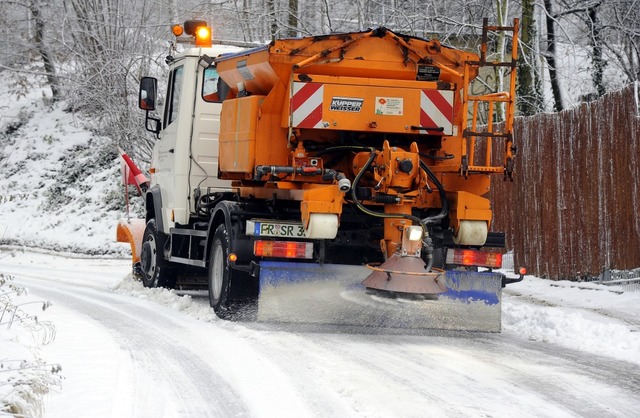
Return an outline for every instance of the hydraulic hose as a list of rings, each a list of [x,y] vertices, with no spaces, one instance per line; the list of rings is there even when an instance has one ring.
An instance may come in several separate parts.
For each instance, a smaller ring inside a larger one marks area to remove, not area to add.
[[[423,219],[422,220],[411,215],[399,214],[388,214],[376,212],[368,209],[361,204],[356,195],[356,188],[362,176],[369,168],[375,157],[376,148],[360,146],[335,146],[318,151],[316,155],[320,155],[331,152],[343,150],[348,151],[370,151],[371,155],[363,168],[354,179],[351,191],[352,198],[357,207],[363,212],[372,216],[383,218],[406,218],[422,226],[426,236],[426,225],[430,223],[434,223],[446,217],[449,213],[449,205],[445,190],[441,183],[431,169],[420,159],[420,167],[424,169],[428,177],[434,184],[438,190],[442,205],[442,209],[437,215]],[[447,156],[442,159],[448,159]]]
[[[422,220],[425,224],[434,223],[441,220],[449,214],[449,203],[444,188],[441,183],[431,169],[420,159],[420,167],[425,170],[429,178],[434,184],[438,190],[442,205],[440,213],[431,217],[428,217]]]
[[[355,178],[351,190],[351,196],[358,209],[364,213],[374,217],[383,218],[404,218],[410,220],[416,224],[420,225],[422,227],[423,233],[426,237],[427,233],[426,224],[419,218],[412,215],[404,214],[390,214],[377,212],[364,207],[358,199],[356,193],[357,186],[361,178],[369,168],[376,156],[376,148],[366,148],[370,151],[370,155],[367,161]]]
[[[420,159],[420,167],[424,169],[430,179],[435,185],[439,192],[442,205],[441,211],[436,215],[423,219],[424,225],[437,222],[441,220],[449,214],[449,204],[444,187],[432,170]],[[427,250],[427,256],[428,260],[427,271],[431,271],[434,262],[433,251],[433,244],[428,236],[424,243]]]

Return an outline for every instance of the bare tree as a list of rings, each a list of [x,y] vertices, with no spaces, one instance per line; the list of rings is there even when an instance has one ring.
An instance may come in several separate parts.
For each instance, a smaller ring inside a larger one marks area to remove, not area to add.
[[[602,96],[606,91],[604,83],[604,71],[606,63],[603,57],[603,52],[604,44],[602,36],[602,24],[599,17],[602,0],[580,1],[573,1],[561,0],[559,5],[563,6],[563,10],[558,11],[554,16],[555,19],[565,19],[574,17],[585,25],[586,37],[591,48],[591,65],[592,80],[597,96]]]
[[[146,0],[63,0],[65,29],[71,39],[60,38],[60,42],[66,47],[73,67],[63,68],[67,73],[66,93],[69,103],[74,109],[87,112],[93,116],[96,130],[102,135],[106,135],[123,148],[131,151],[133,143],[139,147],[138,153],[147,158],[152,144],[135,140],[143,133],[138,113],[135,109],[137,100],[137,84],[142,73],[147,72],[159,62],[159,53],[152,39],[159,26],[153,24],[154,5]],[[168,33],[170,15],[164,16]]]
[[[554,100],[554,111],[560,111],[564,109],[560,85],[560,81],[557,68],[556,53],[555,19],[553,15],[553,8],[551,0],[544,0],[544,4],[546,13],[546,27],[547,47],[544,56],[548,64],[552,92]]]
[[[51,90],[54,102],[60,97],[60,82],[54,60],[54,54],[51,49],[51,44],[47,38],[46,25],[46,19],[42,12],[49,6],[45,0],[22,0],[16,1],[6,0],[2,6],[4,10],[0,9],[2,17],[22,14],[25,18],[21,21],[6,23],[7,32],[3,34],[3,39],[12,39],[7,45],[6,51],[11,58],[10,62],[0,61],[0,68],[12,68],[16,71],[21,71],[44,75]],[[9,66],[11,62],[25,64],[30,61],[34,57],[38,57],[42,62],[44,71],[19,69]]]
[[[267,0],[267,4],[270,24],[270,36],[272,40],[276,38],[279,32],[278,27],[278,21],[276,13],[277,13],[277,8],[276,6],[277,0]]]
[[[520,43],[520,48],[518,74],[518,107],[521,115],[532,115],[538,113],[543,110],[541,81],[539,75],[539,69],[538,60],[539,52],[537,42],[535,15],[535,0],[522,0],[522,13]]]
[[[593,83],[599,97],[600,96],[604,95],[606,91],[603,78],[604,69],[606,65],[606,63],[603,58],[603,40],[601,36],[601,29],[598,17],[598,10],[602,2],[597,2],[589,7],[587,11],[587,19],[590,30],[590,40],[592,47],[593,79]]]
[[[541,110],[543,97],[540,65],[542,56],[548,64],[555,110],[563,109],[562,87],[567,83],[561,76],[572,71],[558,66],[567,65],[558,52],[568,44],[590,51],[591,65],[590,76],[598,95],[615,85],[611,74],[615,71],[624,75],[626,82],[640,78],[640,0],[515,0],[359,0],[351,2],[340,0],[218,0],[205,2],[197,0],[3,0],[0,4],[0,46],[6,51],[0,59],[0,67],[40,74],[51,88],[54,97],[63,96],[68,107],[91,114],[95,130],[130,150],[131,144],[139,144],[137,159],[148,157],[152,145],[150,136],[145,134],[135,102],[139,77],[149,74],[161,76],[166,72],[164,61],[170,39],[169,24],[196,18],[208,20],[218,38],[261,42],[282,36],[314,35],[332,32],[360,30],[384,25],[397,32],[428,38],[436,38],[445,44],[464,49],[477,50],[483,16],[499,25],[507,25],[515,16],[522,16],[521,61],[519,71],[519,109],[522,114],[532,114]],[[505,38],[494,38],[500,56],[505,54]],[[543,11],[546,15],[536,21],[534,10]],[[500,86],[502,76],[499,72],[495,77],[496,88]],[[149,138],[148,142],[138,141],[139,137]],[[28,62],[38,66],[27,67]]]
[[[288,36],[293,37],[297,36],[298,32],[298,0],[288,0],[288,12],[287,27],[288,25],[287,32]]]
[[[608,56],[610,65],[621,71],[625,75],[627,83],[640,80],[640,0],[616,0],[604,2],[599,10],[599,15],[602,20],[599,36],[602,40],[601,44]]]
[[[496,4],[497,26],[508,26],[508,12],[509,0],[496,0]],[[496,58],[498,62],[505,62],[505,49],[506,41],[505,39],[506,35],[504,31],[500,31],[497,35],[497,46],[496,51],[497,56]],[[503,67],[494,67],[495,85],[495,91],[504,91],[504,75],[506,71]],[[505,108],[504,103],[498,103],[496,107],[496,122],[504,121]]]
[[[40,12],[42,5],[40,0],[30,0],[28,5],[34,24],[34,35],[33,42],[38,52],[42,59],[47,79],[52,92],[52,97],[55,102],[60,96],[59,82],[52,56],[44,41],[45,25]]]

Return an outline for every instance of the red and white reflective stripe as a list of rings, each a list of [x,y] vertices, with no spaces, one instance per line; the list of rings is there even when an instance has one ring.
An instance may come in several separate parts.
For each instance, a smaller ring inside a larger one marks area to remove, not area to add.
[[[446,90],[433,90],[425,89],[421,91],[421,108],[420,123],[422,127],[433,128],[444,128],[443,135],[453,135],[453,116],[454,112],[453,105],[454,92]],[[440,132],[428,130],[420,132],[430,134],[437,134]]]
[[[292,127],[303,128],[322,128],[322,118],[323,114],[322,109],[324,89],[324,85],[320,83],[311,83],[293,82],[293,91],[290,103]]]

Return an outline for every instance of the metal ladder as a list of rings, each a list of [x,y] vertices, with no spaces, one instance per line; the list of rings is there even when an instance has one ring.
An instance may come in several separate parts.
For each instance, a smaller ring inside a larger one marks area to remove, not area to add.
[[[488,26],[488,21],[486,17],[483,21],[483,28],[480,61],[465,61],[463,76],[464,84],[462,103],[463,115],[463,139],[461,143],[461,158],[460,174],[466,177],[471,173],[504,173],[504,179],[513,180],[513,158],[516,150],[513,144],[513,122],[515,110],[515,96],[516,68],[518,56],[518,43],[519,19],[514,19],[513,26]],[[481,68],[486,67],[504,67],[509,69],[509,83],[500,91],[479,95],[470,95],[470,72],[473,67],[478,68],[478,75]],[[511,32],[511,60],[503,62],[495,61],[487,61],[487,55],[489,36],[489,32]],[[492,165],[494,138],[505,138],[505,145],[503,165],[499,166]],[[500,131],[494,123],[494,114],[496,103],[506,103],[505,120]],[[476,141],[480,139],[486,141],[486,151],[484,157],[484,165],[474,164],[476,159],[475,151]],[[478,111],[481,103],[486,103],[487,110],[487,123],[484,131],[478,131]],[[469,105],[472,105],[471,118],[469,118]]]

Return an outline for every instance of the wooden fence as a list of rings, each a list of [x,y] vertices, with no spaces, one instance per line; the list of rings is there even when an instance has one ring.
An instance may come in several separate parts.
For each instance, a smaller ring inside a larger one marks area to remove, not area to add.
[[[524,266],[533,274],[554,279],[568,279],[577,280],[597,276],[610,269],[624,270],[640,267],[640,118],[638,114],[637,87],[632,85],[619,91],[609,93],[597,101],[583,104],[576,108],[553,114],[542,114],[525,118],[517,118],[514,129],[514,140],[518,148],[515,177],[514,182],[503,182],[501,178],[494,179],[491,194],[494,215],[493,230],[507,232],[507,247],[514,251],[515,266]]]

